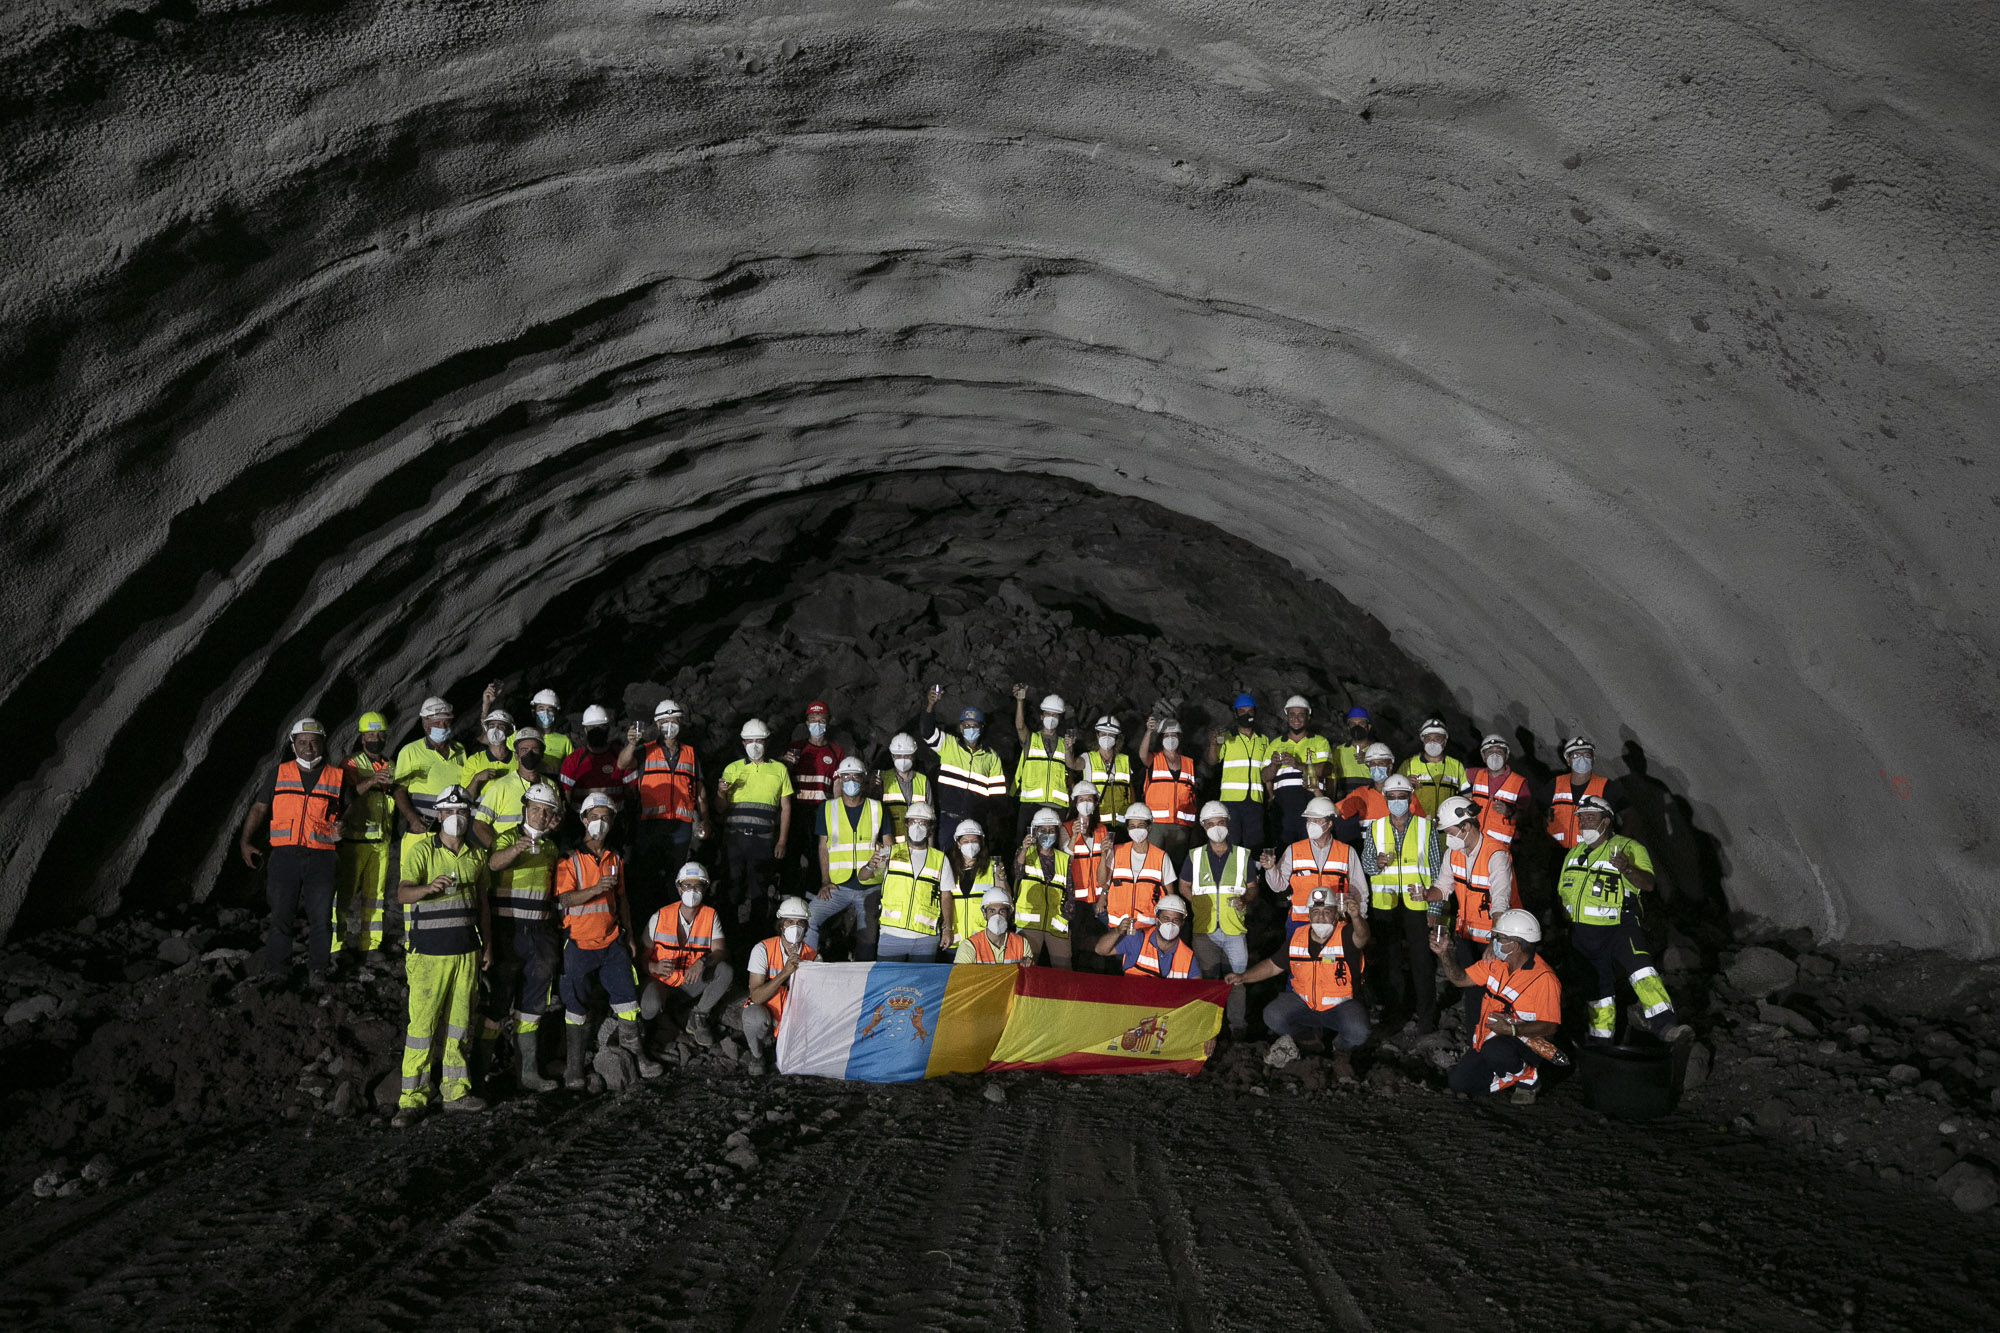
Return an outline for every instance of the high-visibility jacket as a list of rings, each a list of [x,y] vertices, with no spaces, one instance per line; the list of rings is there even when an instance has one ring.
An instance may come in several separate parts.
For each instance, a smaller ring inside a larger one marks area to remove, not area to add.
[[[552,838],[544,837],[534,850],[525,851],[504,870],[489,871],[492,887],[492,913],[504,930],[540,929],[552,921],[552,889],[557,852]],[[525,836],[518,826],[497,833],[489,855],[501,852],[523,841]]]
[[[660,742],[649,742],[642,748],[638,788],[641,818],[693,822],[698,814],[697,789],[699,768],[692,745],[679,744],[671,757]]]
[[[1041,731],[1030,735],[1017,761],[1015,779],[1018,800],[1025,805],[1044,805],[1066,810],[1068,806],[1069,770],[1067,762],[1069,755],[1066,738],[1051,738]]]
[[[784,943],[781,935],[770,938],[763,942],[765,970],[746,969],[753,984],[760,981],[768,981],[778,975],[784,964]],[[763,1004],[772,1016],[772,1036],[777,1035],[786,1003],[789,987],[788,983],[774,992]],[[800,961],[814,961],[819,957],[813,948],[801,941],[798,954]],[[746,1009],[753,1002],[745,1000]]]
[[[288,759],[278,766],[269,821],[269,844],[272,848],[299,847],[311,850],[334,850],[338,840],[338,816],[345,772],[341,766],[322,761],[309,782],[295,760]]]
[[[1150,756],[1144,799],[1151,812],[1156,826],[1173,825],[1192,827],[1196,821],[1196,798],[1193,760],[1183,754],[1172,760],[1162,751],[1156,751]]]
[[[721,938],[717,915],[713,907],[705,904],[697,908],[692,919],[683,926],[680,904],[675,903],[659,909],[649,926],[648,970],[668,987],[682,986],[691,971],[698,967]]]
[[[1099,792],[1097,812],[1102,822],[1116,831],[1124,828],[1124,814],[1131,801],[1133,786],[1131,757],[1121,752],[1115,754],[1108,760],[1101,749],[1094,749],[1084,758],[1084,774]]]
[[[1490,864],[1493,856],[1507,852],[1505,845],[1482,841],[1475,857],[1469,860],[1463,850],[1451,850],[1446,856],[1455,884],[1455,895],[1457,906],[1457,933],[1471,939],[1482,940],[1491,939],[1493,923],[1490,883]]]
[[[1143,935],[1140,949],[1134,964],[1126,969],[1125,975],[1151,976],[1169,979],[1185,979],[1191,977],[1195,969],[1195,954],[1183,938],[1168,942],[1160,941],[1156,930],[1149,928]],[[1168,944],[1163,951],[1161,944]]]
[[[1018,963],[1028,958],[1026,942],[1020,933],[1011,930],[1006,936],[1004,941],[998,948],[994,945],[990,932],[983,929],[967,937],[975,957],[975,962],[981,964]]]
[[[1107,886],[1104,902],[1107,923],[1113,928],[1129,923],[1150,928],[1155,923],[1154,906],[1165,891],[1164,885],[1170,874],[1165,853],[1156,845],[1146,843],[1143,855],[1135,856],[1138,844],[1126,843],[1115,848],[1112,854],[1110,882]]]
[[[1307,788],[1308,769],[1316,767],[1320,777],[1324,778],[1333,766],[1332,746],[1324,736],[1308,735],[1300,738],[1278,737],[1270,743],[1270,758],[1289,757],[1280,759],[1280,767],[1273,781],[1274,794],[1278,791]]]
[[[1375,871],[1369,875],[1372,906],[1386,910],[1394,906],[1399,892],[1406,907],[1421,911],[1428,907],[1423,895],[1432,885],[1430,862],[1435,826],[1432,820],[1412,812],[1407,821],[1399,843],[1392,818],[1384,817],[1369,822],[1368,835],[1375,848]]]
[[[906,796],[899,780],[900,775],[893,769],[880,771],[878,775],[882,793],[881,802],[885,816],[889,822],[895,843],[904,843],[907,837],[907,807],[914,803],[929,803],[930,783],[926,775],[913,769],[909,775],[910,789]]]
[[[1035,929],[1066,935],[1069,929],[1067,914],[1068,882],[1072,857],[1061,850],[1051,851],[1049,868],[1044,870],[1038,848],[1023,852],[1014,908],[1014,925],[1019,930]]]
[[[1549,835],[1566,849],[1577,845],[1576,801],[1586,795],[1603,797],[1607,787],[1607,780],[1600,775],[1593,774],[1579,787],[1572,775],[1566,775],[1556,780],[1547,817],[1546,828]]]
[[[475,952],[480,946],[478,901],[489,877],[486,867],[488,852],[468,840],[455,850],[446,847],[438,833],[415,838],[402,853],[400,876],[405,883],[428,884],[443,874],[453,876],[457,882],[444,892],[405,907],[406,945],[409,952],[431,956],[449,956]]]
[[[913,857],[912,850],[906,842],[892,849],[885,867],[879,914],[879,925],[925,935],[935,935],[942,915],[940,886],[946,863],[944,852],[928,846]]]
[[[883,871],[869,868],[882,827],[882,812],[880,803],[870,798],[863,798],[857,815],[841,797],[825,802],[828,872],[833,883],[844,883],[850,880],[867,885],[879,884],[883,878]]]
[[[1084,834],[1078,835],[1072,820],[1069,872],[1072,903],[1094,907],[1103,895],[1104,887],[1101,876],[1103,850],[1110,842],[1113,834],[1100,822]]]
[[[1486,1021],[1489,1016],[1499,1014],[1520,1022],[1560,1022],[1561,986],[1552,968],[1538,953],[1526,967],[1509,967],[1507,963],[1481,959],[1466,968],[1468,978],[1479,984],[1482,996],[1480,1019],[1472,1034],[1471,1043],[1476,1050],[1492,1035]],[[1531,1063],[1526,1073],[1532,1076],[1536,1067]],[[1523,1077],[1518,1081],[1532,1083],[1533,1077]]]
[[[950,917],[954,939],[962,939],[985,929],[981,901],[986,891],[1000,884],[1005,878],[998,871],[997,864],[989,858],[985,866],[972,875],[955,875],[953,889],[945,906]]]
[[[940,791],[939,808],[956,813],[979,808],[987,801],[1007,797],[1008,781],[999,755],[989,748],[969,750],[957,735],[946,732],[934,747],[939,760],[938,784]]]
[[[388,783],[381,783],[366,793],[351,797],[342,821],[341,840],[348,842],[386,842],[394,816],[392,789]],[[358,752],[347,760],[347,766],[353,768],[357,779],[372,773],[378,776],[389,774],[393,762],[386,757],[372,758],[364,752]]]
[[[1314,940],[1309,923],[1295,927],[1289,936],[1288,952],[1290,987],[1312,1010],[1323,1012],[1354,996],[1355,987],[1366,961],[1360,949],[1350,951],[1347,946],[1348,922],[1343,918],[1335,922],[1332,934],[1323,941]]]
[[[1569,919],[1578,925],[1607,926],[1619,924],[1623,918],[1627,892],[1638,892],[1625,875],[1612,864],[1611,857],[1622,850],[1633,867],[1650,874],[1653,868],[1646,847],[1627,836],[1612,834],[1592,847],[1580,844],[1570,850],[1562,862],[1558,882],[1558,896]]]
[[[1359,747],[1352,743],[1343,743],[1335,748],[1332,760],[1336,781],[1336,799],[1373,784],[1369,768],[1361,754],[1366,748],[1366,742]]]
[[[1433,816],[1445,797],[1467,790],[1467,775],[1464,765],[1456,758],[1444,755],[1433,761],[1419,754],[1404,760],[1399,772],[1413,780],[1415,805],[1424,816]]]
[[[1217,752],[1221,775],[1219,799],[1225,802],[1264,802],[1265,796],[1262,780],[1262,770],[1269,758],[1271,741],[1257,733],[1246,735],[1235,731],[1223,739]]]
[[[614,888],[587,903],[561,906],[564,929],[580,950],[603,949],[616,941],[619,933],[623,887],[622,857],[610,849],[593,855],[587,847],[579,847],[558,859],[556,871],[556,890],[558,897],[580,888],[591,888],[607,877],[614,879]]]
[[[1327,888],[1337,895],[1345,895],[1350,880],[1349,869],[1350,848],[1344,843],[1330,839],[1324,860],[1314,854],[1310,839],[1303,839],[1291,845],[1289,887],[1291,901],[1289,919],[1294,923],[1309,921],[1311,893],[1317,888]]]
[[[1234,901],[1244,895],[1254,872],[1248,850],[1241,847],[1230,848],[1219,875],[1212,870],[1209,851],[1205,846],[1193,849],[1188,855],[1191,917],[1189,929],[1193,935],[1206,935],[1218,929],[1229,935],[1245,934],[1244,916]]]
[[[1491,838],[1504,845],[1511,843],[1520,813],[1526,808],[1527,786],[1525,778],[1511,769],[1502,777],[1481,766],[1471,774],[1468,794],[1481,809],[1480,830],[1483,837]]]

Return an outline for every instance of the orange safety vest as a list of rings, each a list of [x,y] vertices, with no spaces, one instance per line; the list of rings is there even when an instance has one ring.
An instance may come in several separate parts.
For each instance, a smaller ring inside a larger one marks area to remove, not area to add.
[[[1143,935],[1140,951],[1134,965],[1126,969],[1125,975],[1145,975],[1169,979],[1185,979],[1191,977],[1195,966],[1195,956],[1188,944],[1180,939],[1173,941],[1171,954],[1163,960],[1157,948],[1157,932],[1150,930]]]
[[[1504,779],[1497,779],[1491,771],[1482,767],[1472,774],[1468,794],[1481,809],[1480,828],[1482,836],[1491,838],[1504,845],[1511,843],[1515,826],[1527,794],[1525,780],[1520,773],[1509,771]]]
[[[1335,922],[1333,933],[1322,943],[1312,938],[1310,923],[1296,927],[1290,937],[1288,948],[1291,988],[1314,1011],[1323,1012],[1354,996],[1355,985],[1365,964],[1365,957],[1358,951],[1349,959],[1346,943],[1347,921],[1342,919]]]
[[[717,917],[714,909],[705,904],[697,909],[686,936],[681,935],[680,905],[675,903],[657,912],[649,928],[649,971],[668,987],[678,987],[684,983],[690,971],[699,965],[717,941]]]
[[[343,767],[322,760],[313,783],[308,785],[295,760],[287,760],[278,767],[269,824],[269,845],[274,848],[295,846],[316,850],[335,850],[338,835],[335,813],[343,788]]]
[[[1490,939],[1493,925],[1490,886],[1490,862],[1493,855],[1507,850],[1504,844],[1487,841],[1483,837],[1476,861],[1469,866],[1464,851],[1454,849],[1448,853],[1448,864],[1454,879],[1457,905],[1457,933],[1467,938],[1479,940]]]
[[[1475,964],[1483,973],[1480,1020],[1474,1029],[1471,1040],[1474,1049],[1480,1048],[1491,1034],[1485,1019],[1496,1013],[1520,1021],[1558,1021],[1561,1008],[1561,987],[1552,969],[1538,954],[1527,967],[1507,969],[1505,964],[1489,962]],[[1531,1061],[1528,1076],[1520,1081],[1532,1083],[1535,1066]]]
[[[1101,822],[1092,828],[1087,837],[1075,838],[1073,822],[1071,828],[1073,839],[1070,851],[1070,879],[1073,903],[1094,907],[1103,895],[1103,887],[1099,880],[1102,854],[1110,835]]]
[[[676,757],[669,760],[660,742],[650,742],[643,748],[638,787],[642,819],[657,819],[693,822],[697,814],[695,786],[697,765],[692,745],[680,744]]]
[[[1336,803],[1336,813],[1342,817],[1368,822],[1390,816],[1386,798],[1381,791],[1371,785],[1351,791]]]
[[[1107,923],[1114,928],[1136,919],[1137,925],[1152,926],[1156,920],[1152,909],[1162,895],[1167,872],[1165,853],[1158,847],[1147,843],[1142,861],[1136,864],[1131,854],[1134,845],[1128,842],[1113,852],[1111,880],[1106,898]]]
[[[1183,754],[1176,763],[1170,762],[1164,752],[1156,750],[1151,756],[1144,798],[1156,824],[1169,823],[1191,827],[1196,823],[1194,761]]]
[[[763,941],[766,966],[762,973],[751,973],[753,980],[769,980],[777,976],[784,966],[784,942],[780,934]],[[775,1039],[782,1019],[788,993],[788,984],[776,990],[763,1006],[771,1013],[773,1023],[772,1034]],[[800,961],[814,961],[819,957],[813,948],[801,941],[799,956]],[[745,1000],[745,1008],[753,1002]]]
[[[1608,781],[1600,775],[1592,774],[1580,791],[1575,787],[1573,774],[1556,781],[1546,824],[1548,834],[1566,849],[1577,845],[1576,801],[1583,795],[1603,797]]]
[[[977,964],[1018,963],[1027,957],[1025,939],[1017,932],[1009,932],[1000,951],[996,953],[989,931],[982,929],[969,937]]]
[[[606,894],[577,906],[561,906],[564,929],[580,950],[604,949],[617,940],[619,928],[617,907],[622,893],[622,858],[609,849],[594,857],[584,848],[579,848],[560,859],[557,864],[555,891],[557,896],[582,888],[592,888],[609,875],[620,883]]]
[[[1329,888],[1342,895],[1346,894],[1349,878],[1349,846],[1338,841],[1331,841],[1327,861],[1322,863],[1314,858],[1310,840],[1306,839],[1293,844],[1290,849],[1291,862],[1289,886],[1291,901],[1289,918],[1293,923],[1308,922],[1311,893],[1318,888]]]

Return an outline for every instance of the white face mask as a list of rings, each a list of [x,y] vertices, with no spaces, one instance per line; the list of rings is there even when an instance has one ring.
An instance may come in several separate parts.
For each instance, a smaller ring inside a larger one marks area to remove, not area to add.
[[[1133,825],[1128,830],[1128,835],[1131,842],[1142,844],[1149,839],[1149,826],[1143,825]]]
[[[1407,815],[1410,807],[1409,799],[1389,799],[1386,804],[1391,816],[1399,818]]]
[[[1603,830],[1599,828],[1579,828],[1578,837],[1581,844],[1587,846],[1597,844],[1603,838]]]
[[[1572,758],[1570,765],[1571,771],[1578,776],[1584,776],[1590,773],[1593,766],[1593,762],[1591,756],[1579,755]]]
[[[970,861],[978,856],[981,844],[977,841],[966,841],[959,844],[962,856],[965,860]]]
[[[762,762],[765,752],[765,745],[761,742],[745,742],[745,751],[747,760],[752,763]]]
[[[524,822],[522,826],[524,835],[531,845],[537,842],[545,835],[545,831],[537,828]]]
[[[683,905],[690,909],[698,908],[702,901],[703,893],[699,888],[685,888],[680,891],[680,899]]]
[[[1101,751],[1108,754],[1114,750],[1117,739],[1115,735],[1100,735],[1098,741]]]
[[[914,761],[912,756],[896,756],[893,760],[894,770],[900,774],[907,774],[912,771]]]
[[[1162,921],[1157,928],[1157,933],[1162,940],[1172,941],[1178,937],[1181,927],[1179,923]]]
[[[601,819],[596,819],[587,822],[586,829],[588,836],[593,839],[601,839],[608,833],[609,821]]]
[[[442,817],[440,825],[441,830],[446,836],[455,837],[462,837],[466,832],[469,821],[467,817],[461,814],[448,814]]]
[[[1465,838],[1455,833],[1445,834],[1445,841],[1448,849],[1455,851],[1463,851],[1467,845]]]
[[[1037,846],[1045,850],[1053,848],[1057,841],[1057,834],[1052,831],[1043,831],[1036,835]]]
[[[848,797],[854,797],[859,796],[862,784],[856,779],[847,779],[842,781],[842,794]]]
[[[1423,744],[1424,753],[1429,757],[1434,759],[1443,754],[1444,746],[1442,742],[1428,741]]]
[[[927,840],[929,832],[927,825],[920,821],[910,823],[907,827],[907,833],[908,841],[912,844],[919,845],[924,844]]]
[[[551,709],[544,708],[537,710],[535,716],[544,729],[553,727],[557,719],[556,713]]]
[[[1491,941],[1491,954],[1496,961],[1505,961],[1509,956],[1509,950],[1497,936]]]
[[[488,744],[495,747],[503,745],[507,738],[508,732],[503,728],[496,726],[487,728],[485,735]]]
[[[1229,831],[1226,825],[1204,827],[1205,835],[1208,841],[1219,845],[1226,842],[1229,836]]]
[[[999,937],[1003,936],[1007,933],[1008,925],[1007,919],[1004,913],[996,912],[987,918],[986,929],[992,936]]]
[[[1333,923],[1327,922],[1314,921],[1309,925],[1313,938],[1322,940],[1330,937],[1334,928]]]
[[[796,922],[792,922],[785,925],[782,929],[782,937],[787,943],[796,944],[802,940],[806,930],[805,926]]]
[[[445,742],[450,736],[450,728],[446,726],[432,726],[427,729],[427,737],[431,742],[441,744]]]
[[[981,728],[974,726],[962,728],[962,738],[967,745],[977,745],[982,733]]]
[[[1371,766],[1368,771],[1372,781],[1379,783],[1385,780],[1389,774],[1388,769],[1382,766]]]
[[[1161,737],[1161,746],[1164,751],[1172,752],[1178,749],[1180,742],[1180,736],[1173,734],[1169,734]]]
[[[1093,800],[1084,799],[1078,801],[1076,805],[1077,814],[1081,818],[1088,820],[1094,812],[1096,804]]]
[[[812,741],[818,742],[824,739],[827,728],[825,723],[809,723],[807,730]]]
[[[1485,763],[1488,770],[1496,773],[1504,769],[1507,762],[1506,754],[1489,753],[1485,758]]]
[[[663,721],[658,724],[662,740],[671,741],[677,739],[681,729],[680,723],[676,721]]]
[[[1054,733],[1061,724],[1061,716],[1044,714],[1041,719],[1042,728],[1045,732]]]
[[[294,761],[302,770],[310,771],[317,768],[321,762],[323,756],[316,756],[309,758],[298,756],[295,752]]]
[[[1330,828],[1325,822],[1316,820],[1306,822],[1306,829],[1309,839],[1314,842],[1322,842],[1326,840]]]

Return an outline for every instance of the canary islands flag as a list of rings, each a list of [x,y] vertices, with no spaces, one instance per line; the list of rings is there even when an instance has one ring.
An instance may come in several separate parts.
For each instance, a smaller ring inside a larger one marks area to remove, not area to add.
[[[941,1074],[1020,1069],[1077,1073],[1196,1072],[1220,1027],[1226,988],[1220,981],[1180,981],[1108,976],[1002,965],[811,962],[793,976],[775,1051],[780,1072],[876,1082],[909,1081]]]

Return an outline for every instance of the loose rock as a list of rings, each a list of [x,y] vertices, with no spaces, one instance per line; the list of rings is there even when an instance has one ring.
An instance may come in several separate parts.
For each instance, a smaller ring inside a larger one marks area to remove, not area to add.
[[[1798,968],[1792,961],[1776,951],[1762,946],[1752,946],[1740,952],[1726,970],[1724,976],[1728,986],[1747,997],[1763,997],[1795,984]]]

